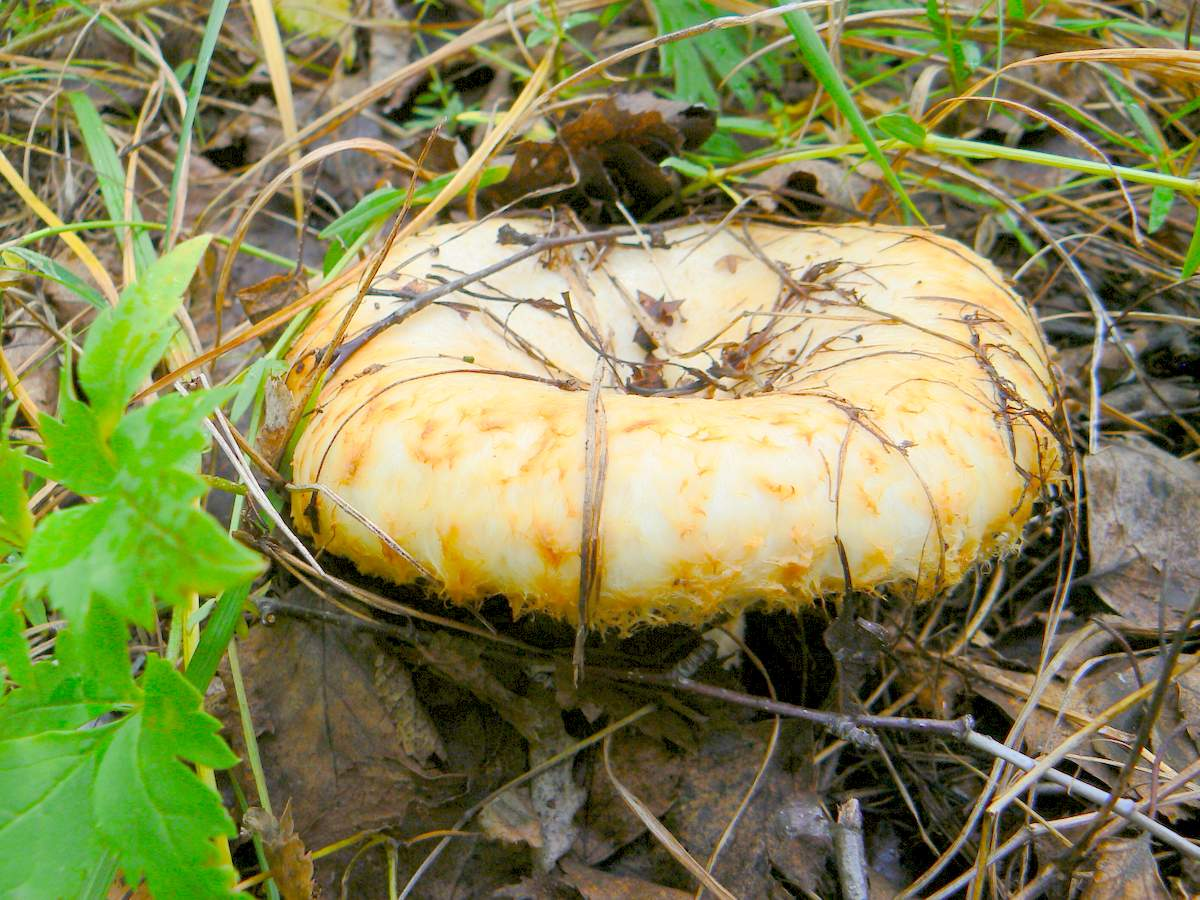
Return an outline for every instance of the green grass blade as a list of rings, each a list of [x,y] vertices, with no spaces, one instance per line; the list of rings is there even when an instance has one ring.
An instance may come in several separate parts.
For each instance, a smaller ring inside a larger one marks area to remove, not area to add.
[[[81,92],[70,92],[67,96],[74,112],[85,145],[95,170],[101,192],[109,217],[116,220],[125,218],[125,172],[118,156],[116,148],[106,130],[95,106],[89,97]],[[155,260],[155,252],[149,236],[141,231],[133,231],[132,235],[134,260],[138,271],[143,271]],[[140,220],[141,216],[135,199],[130,206],[130,218]],[[122,227],[121,232],[128,238],[130,230]]]
[[[177,239],[181,224],[183,205],[180,201],[180,192],[184,174],[190,155],[190,147],[201,93],[223,21],[229,4],[228,0],[213,0],[189,85],[185,115],[180,130],[179,148],[173,169],[166,216],[168,231],[164,244],[164,251],[170,249]]]
[[[203,631],[197,648],[187,668],[186,677],[201,693],[205,692],[223,656],[240,620],[246,599],[249,593],[250,583],[246,583],[224,591]]]
[[[924,218],[911,201],[887,159],[883,154],[832,61],[811,19],[804,9],[785,13],[783,17],[800,49],[806,65],[821,84],[844,117],[872,160],[881,168],[884,178],[907,210],[919,221],[924,222]]]
[[[1181,271],[1182,278],[1187,279],[1195,275],[1200,267],[1200,209],[1198,209],[1192,237],[1185,258]]]

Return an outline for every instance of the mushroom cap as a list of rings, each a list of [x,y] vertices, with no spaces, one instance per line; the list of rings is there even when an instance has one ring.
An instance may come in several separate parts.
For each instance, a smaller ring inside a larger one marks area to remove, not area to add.
[[[791,609],[846,590],[894,589],[924,598],[955,583],[976,563],[1015,548],[1037,495],[1060,478],[1062,454],[1053,422],[1056,395],[1041,335],[1027,307],[991,264],[960,244],[924,230],[863,225],[804,228],[738,223],[673,227],[651,246],[637,236],[557,247],[481,279],[374,335],[330,373],[294,450],[293,480],[325,484],[343,503],[311,491],[292,495],[294,523],[322,549],[352,559],[361,571],[403,583],[418,577],[412,563],[342,507],[353,507],[433,576],[446,600],[463,604],[505,594],[516,612],[538,611],[576,622],[585,532],[598,539],[595,589],[587,624],[627,628],[643,623],[700,623],[758,602]],[[499,240],[502,226],[541,238],[552,226],[538,218],[436,226],[392,249],[372,289],[420,291],[512,256],[520,248]],[[347,287],[320,309],[292,351],[289,385],[298,397],[356,294]],[[408,301],[368,292],[345,332],[350,338]],[[598,525],[584,529],[585,483],[599,474],[603,455]],[[585,462],[588,436],[598,448],[590,473]],[[611,362],[597,367],[597,346]]]

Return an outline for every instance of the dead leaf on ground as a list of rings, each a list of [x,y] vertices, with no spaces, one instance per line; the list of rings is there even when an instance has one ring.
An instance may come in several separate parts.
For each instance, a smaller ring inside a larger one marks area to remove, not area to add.
[[[559,864],[570,882],[586,900],[688,900],[693,896],[691,892],[652,883],[638,877],[612,874],[585,865],[565,857]]]
[[[635,730],[617,733],[612,739],[610,752],[614,768],[620,771],[623,783],[660,819],[670,807],[681,778],[682,755],[673,751],[660,739]],[[615,791],[602,766],[594,768],[588,804],[580,811],[577,821],[579,832],[577,851],[588,864],[597,865],[645,833],[645,826]]]
[[[483,659],[480,643],[440,632],[433,635],[422,651],[430,665],[458,684],[470,690],[521,734],[529,746],[529,766],[535,766],[569,748],[577,742],[566,733],[554,690],[538,683],[538,678],[529,678],[522,693],[512,690],[491,673]],[[533,845],[540,868],[548,871],[573,845],[577,834],[573,819],[587,799],[586,792],[575,783],[572,763],[569,759],[532,778],[529,789],[529,798],[540,828],[540,841]],[[521,832],[511,821],[505,825],[513,835]]]
[[[1200,470],[1195,462],[1179,459],[1140,438],[1127,438],[1085,458],[1084,465],[1088,495],[1088,531],[1092,585],[1101,598],[1133,625],[1154,629],[1159,625],[1161,611],[1166,629],[1178,627],[1192,598],[1200,591],[1200,508]]]
[[[1022,735],[1030,753],[1040,754],[1052,749],[1107,708],[1159,675],[1159,658],[1138,658],[1136,669],[1128,654],[1106,657],[1077,678],[1072,671],[1063,673],[1070,678],[1054,678],[1040,695],[1040,702],[1029,718]],[[1177,677],[1152,731],[1149,748],[1159,763],[1154,774],[1161,783],[1192,763],[1200,755],[1195,740],[1200,731],[1200,672],[1193,670]],[[1127,757],[1133,733],[1138,729],[1143,703],[1116,717],[1079,752],[1069,757],[1100,782],[1110,785]],[[1035,676],[975,663],[970,688],[999,707],[1011,718],[1017,718],[1035,685]],[[1162,800],[1161,790],[1154,791],[1145,764],[1133,774],[1129,786],[1142,797],[1158,796]],[[1176,820],[1195,803],[1163,805],[1162,814]],[[1190,661],[1185,655],[1179,663],[1186,666]]]
[[[527,769],[526,754],[511,729],[462,690],[426,674],[414,677],[418,696],[436,722],[446,755],[444,769],[428,768],[404,750],[390,701],[380,695],[375,679],[377,655],[392,651],[369,636],[334,625],[282,616],[275,625],[254,627],[239,645],[243,678],[271,799],[278,805],[291,799],[296,831],[308,847],[318,849],[362,831],[389,830],[402,839],[453,826],[463,809]],[[382,852],[365,854],[349,881],[355,895],[370,896],[387,881]],[[458,866],[465,865],[490,844],[478,842],[456,854],[445,854],[425,880],[433,889],[445,878],[461,878]],[[226,735],[240,757],[247,758],[229,676],[225,670],[226,699],[213,708],[225,724]],[[337,895],[336,885],[354,850],[347,850],[316,861],[317,881],[328,895]],[[400,870],[410,872],[426,857],[431,845],[421,842],[400,849]],[[253,803],[257,796],[246,764],[232,770]],[[496,873],[494,886],[513,882],[508,871]],[[299,589],[287,596],[292,603],[309,603]]]
[[[289,802],[278,820],[260,807],[250,807],[243,816],[243,825],[261,837],[264,852],[275,883],[284,900],[308,900],[320,894],[313,880],[314,868],[311,856],[295,831]]]
[[[572,120],[561,126],[555,142],[526,142],[519,145],[507,179],[483,193],[501,205],[521,200],[567,203],[588,221],[624,221],[615,204],[622,203],[635,218],[669,201],[679,190],[678,174],[659,165],[665,158],[702,145],[715,129],[716,115],[703,106],[663,100],[648,93],[615,96],[593,102]]]
[[[1136,838],[1109,839],[1100,842],[1095,852],[1095,871],[1091,881],[1081,894],[1080,900],[1166,900],[1171,896],[1162,880],[1152,853],[1150,835],[1143,834]]]
[[[781,206],[799,216],[831,221],[842,221],[849,217],[860,217],[859,205],[870,183],[862,174],[826,160],[808,160],[777,165],[752,176],[743,189],[753,191],[751,195],[755,203],[766,212],[773,213]]]
[[[778,757],[771,764],[721,853],[712,875],[739,898],[767,896],[779,877],[794,889],[815,891],[824,875],[831,842],[829,820],[801,770],[789,770]],[[660,818],[664,825],[702,864],[706,860],[739,806],[765,753],[771,723],[762,722],[712,728],[703,738],[697,751],[680,760],[681,781],[670,809]],[[622,860],[615,870],[681,888],[694,887],[694,880],[657,844],[647,860]],[[623,780],[632,773],[614,761],[614,772]]]

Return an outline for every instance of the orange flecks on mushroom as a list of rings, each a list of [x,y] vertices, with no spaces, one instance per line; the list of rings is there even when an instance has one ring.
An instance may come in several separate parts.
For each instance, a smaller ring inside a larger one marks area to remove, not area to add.
[[[1061,455],[1053,424],[1055,393],[1038,329],[1026,306],[989,263],[952,241],[920,230],[855,225],[802,230],[755,223],[722,227],[695,225],[666,230],[648,251],[635,236],[610,240],[603,255],[585,241],[505,267],[373,335],[332,371],[292,456],[295,479],[327,484],[441,580],[444,596],[458,603],[504,592],[518,609],[573,619],[577,610],[590,382],[598,370],[606,461],[599,529],[599,584],[589,623],[626,628],[648,621],[697,622],[759,602],[792,607],[845,589],[847,572],[859,591],[899,586],[917,597],[945,589],[980,559],[1013,549],[1038,494],[1060,478]],[[428,287],[510,258],[519,247],[498,240],[502,226],[540,238],[548,224],[526,218],[436,227],[393,249],[372,292],[416,284]],[[293,499],[295,524],[326,550],[352,558],[364,571],[405,582],[414,568],[345,511],[322,500],[319,518],[306,515],[307,494]],[[290,385],[298,395],[355,296],[352,288],[330,299],[293,349]],[[375,292],[357,310],[345,333],[352,338],[410,301]],[[598,350],[610,361],[597,370]]]

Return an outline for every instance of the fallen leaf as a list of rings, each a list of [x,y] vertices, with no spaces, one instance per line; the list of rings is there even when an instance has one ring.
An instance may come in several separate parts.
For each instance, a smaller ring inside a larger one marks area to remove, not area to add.
[[[665,158],[700,146],[715,129],[716,116],[703,106],[663,100],[646,93],[610,97],[593,103],[559,129],[556,141],[520,143],[507,178],[483,193],[501,205],[518,201],[565,202],[587,221],[624,221],[617,204],[623,205],[635,218],[667,203],[679,188],[678,174],[659,165]]]
[[[652,883],[637,877],[607,873],[566,858],[558,863],[570,882],[586,900],[689,900],[694,893]]]
[[[669,809],[681,778],[682,755],[671,750],[662,739],[649,736],[637,730],[621,731],[612,738],[610,751],[614,769],[620,772],[623,783],[660,819]],[[645,826],[615,791],[602,766],[595,766],[589,793],[589,801],[577,817],[579,832],[577,851],[585,862],[592,865],[600,863],[645,833]]]
[[[243,825],[261,837],[264,852],[275,884],[284,900],[308,900],[320,894],[313,880],[314,867],[311,855],[295,831],[289,802],[278,820],[260,807],[250,807],[243,816]]]
[[[797,215],[829,221],[837,221],[856,216],[860,202],[870,184],[869,180],[858,173],[838,164],[824,160],[806,160],[774,166],[752,176],[745,188],[752,191],[751,198],[765,212],[774,212],[782,206]]]
[[[433,635],[423,649],[430,664],[454,682],[468,689],[497,713],[524,737],[529,747],[529,766],[535,766],[577,743],[566,733],[554,690],[539,684],[537,678],[529,678],[523,694],[512,690],[489,671],[477,642],[440,632]],[[550,869],[573,845],[577,833],[572,820],[587,798],[586,792],[574,782],[572,763],[568,760],[535,776],[530,783],[529,798],[540,825],[540,841],[534,847],[539,867],[544,871]]]
[[[417,697],[412,678],[408,670],[398,658],[380,653],[375,660],[374,685],[395,723],[402,747],[408,755],[423,765],[428,765],[433,761],[447,759],[447,753],[434,722]]]
[[[528,768],[527,756],[512,730],[464,691],[425,671],[412,673],[418,699],[437,724],[446,755],[444,769],[431,771],[404,750],[390,704],[376,687],[377,655],[394,651],[371,636],[336,625],[281,615],[275,625],[253,627],[239,645],[242,675],[270,797],[276,805],[291,800],[296,830],[310,847],[320,848],[363,831],[390,829],[403,838],[452,827],[465,808]],[[347,881],[354,896],[377,896],[386,889],[386,857],[381,851],[364,854]],[[237,755],[247,757],[228,669],[222,671],[226,700],[213,706]],[[327,895],[337,896],[342,875],[357,847],[317,860],[315,878]],[[492,845],[478,841],[478,846],[457,855],[448,854],[425,878],[429,886],[462,876],[456,869]],[[430,850],[425,841],[399,849],[400,872],[412,872]],[[259,802],[247,764],[232,770],[251,802]],[[316,605],[312,596],[298,588],[285,597],[291,605]],[[497,874],[493,884],[512,883],[509,871]]]
[[[1092,586],[1102,599],[1132,624],[1146,628],[1157,628],[1162,612],[1166,629],[1178,627],[1192,598],[1200,591],[1200,509],[1200,470],[1195,462],[1178,459],[1140,438],[1127,438],[1085,458],[1084,465],[1088,495],[1088,530]]]
[[[1091,881],[1080,896],[1080,900],[1167,900],[1170,896],[1160,874],[1152,853],[1150,836],[1144,833],[1136,838],[1119,838],[1100,841],[1095,854],[1095,871]]]

